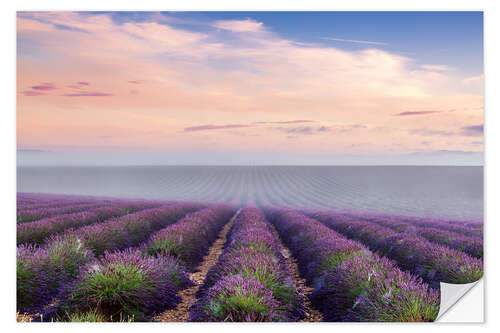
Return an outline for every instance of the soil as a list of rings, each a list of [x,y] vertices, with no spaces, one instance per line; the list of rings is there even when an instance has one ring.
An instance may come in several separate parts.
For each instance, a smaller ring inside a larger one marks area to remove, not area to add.
[[[323,319],[322,313],[316,309],[312,307],[312,306],[309,300],[309,296],[314,289],[307,285],[306,279],[302,278],[299,272],[297,260],[293,258],[288,248],[284,245],[275,228],[271,225],[272,232],[277,238],[281,248],[281,253],[285,258],[288,265],[289,269],[293,276],[294,282],[298,293],[304,297],[304,305],[305,317],[298,322],[321,322]]]

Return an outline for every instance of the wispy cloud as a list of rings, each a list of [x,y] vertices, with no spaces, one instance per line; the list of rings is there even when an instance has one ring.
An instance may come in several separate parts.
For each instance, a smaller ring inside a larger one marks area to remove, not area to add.
[[[467,136],[482,136],[484,132],[484,126],[482,125],[472,125],[470,126],[465,126],[461,128],[461,134]]]
[[[327,37],[323,37],[320,39],[326,40],[342,42],[355,43],[361,44],[378,45],[388,45],[387,43],[383,42],[370,41],[362,40],[357,40],[338,38]]]
[[[90,85],[90,82],[84,81],[80,81],[76,83],[79,85],[88,86]]]
[[[100,92],[82,92],[80,93],[70,93],[61,95],[61,96],[70,97],[106,97],[113,96],[113,94]]]
[[[482,74],[480,75],[469,77],[462,79],[462,83],[467,84],[469,84],[480,83],[484,81],[484,75]]]
[[[315,121],[311,120],[291,120],[289,121],[263,121],[253,122],[253,124],[289,124],[306,123],[311,123]]]
[[[45,95],[47,94],[38,91],[28,90],[27,91],[23,91],[24,96],[38,96]]]
[[[413,129],[408,133],[423,136],[444,136],[448,137],[457,136],[471,136],[469,137],[483,136],[483,125],[472,125],[468,126],[463,126],[456,130],[437,130],[425,128]]]
[[[212,26],[220,29],[227,30],[235,32],[259,32],[264,30],[264,27],[262,23],[249,19],[244,20],[222,20],[214,22]]]
[[[425,64],[420,67],[426,70],[435,71],[449,71],[454,69],[455,68],[445,65],[425,65]]]
[[[39,149],[22,148],[18,148],[20,149],[17,149],[17,153],[27,153],[29,154],[34,153],[36,154],[41,153],[45,153],[50,152],[50,151]]]
[[[39,85],[29,87],[34,90],[39,90],[46,91],[53,90],[57,89],[53,84],[48,82],[44,82]]]
[[[313,126],[303,126],[299,127],[274,127],[273,129],[287,134],[300,135],[311,135],[317,133],[323,133],[331,131],[332,129],[331,127],[327,126],[311,127]]]
[[[434,110],[430,111],[430,110],[428,111],[407,111],[395,114],[393,115],[396,116],[408,116],[423,115],[439,113],[448,112],[446,111],[440,111]]]
[[[409,131],[410,134],[418,135],[423,136],[452,136],[456,135],[456,132],[443,130],[435,130],[424,128],[420,128],[418,129],[414,129]]]
[[[251,127],[250,125],[240,124],[215,125],[209,124],[210,125],[205,125],[189,127],[184,128],[184,131],[188,132],[197,131],[214,130],[223,129],[227,129],[242,128]]]

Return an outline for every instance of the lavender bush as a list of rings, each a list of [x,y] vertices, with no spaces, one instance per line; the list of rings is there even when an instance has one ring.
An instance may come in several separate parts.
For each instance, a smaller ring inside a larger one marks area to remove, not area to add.
[[[17,249],[17,307],[19,311],[28,312],[33,312],[39,310],[51,301],[53,297],[59,294],[62,285],[71,281],[76,277],[79,267],[94,259],[94,255],[89,249],[85,247],[81,240],[77,238],[72,238],[57,236],[53,236],[43,248],[36,245],[20,245]]]
[[[191,321],[220,321],[243,322],[255,322],[278,321],[282,319],[279,313],[279,304],[273,296],[272,291],[268,289],[259,281],[251,276],[245,278],[240,275],[228,275],[219,280],[214,287],[211,288],[201,303],[195,305],[193,314],[190,318]]]
[[[172,308],[181,300],[176,294],[179,281],[189,281],[185,270],[177,264],[176,259],[168,256],[161,256],[157,258],[146,256],[138,249],[128,249],[123,251],[118,251],[113,253],[105,252],[103,257],[82,267],[76,281],[66,287],[61,299],[61,310],[70,313],[88,313],[94,309],[100,319],[105,318],[110,321],[124,320],[129,321],[145,321],[166,308]]]

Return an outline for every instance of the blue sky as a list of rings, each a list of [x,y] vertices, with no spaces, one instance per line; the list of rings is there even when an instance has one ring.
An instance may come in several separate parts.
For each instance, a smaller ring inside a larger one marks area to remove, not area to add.
[[[185,27],[195,31],[206,31],[205,23],[216,20],[244,20],[249,18],[262,23],[268,28],[284,38],[305,43],[318,43],[352,51],[364,49],[374,45],[381,49],[416,59],[419,64],[428,63],[444,63],[467,75],[478,75],[483,73],[483,12],[478,12],[161,12],[168,19],[175,19],[169,22],[172,26]],[[152,13],[144,12],[115,12],[111,15],[117,22],[142,21],[148,20]],[[336,41],[325,38],[333,38],[349,40],[376,42],[376,44]]]

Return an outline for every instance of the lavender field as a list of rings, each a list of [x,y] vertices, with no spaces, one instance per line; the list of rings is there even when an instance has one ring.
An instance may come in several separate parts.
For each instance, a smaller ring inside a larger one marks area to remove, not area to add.
[[[211,192],[207,183],[204,200],[196,200],[187,190],[182,200],[130,199],[112,197],[18,192],[17,203],[17,311],[18,321],[203,321],[434,321],[439,313],[439,282],[463,284],[478,280],[483,274],[483,225],[481,219],[453,219],[385,213],[338,210],[326,206],[326,199],[310,194],[303,183],[303,191],[263,186],[270,183],[263,180],[261,189],[251,188],[243,181],[226,193],[221,185]],[[317,205],[307,205],[308,200],[317,201]]]

